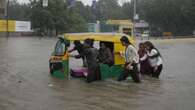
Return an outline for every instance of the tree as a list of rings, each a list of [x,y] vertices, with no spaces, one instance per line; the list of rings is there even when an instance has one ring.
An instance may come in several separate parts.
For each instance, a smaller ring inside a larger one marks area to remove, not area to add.
[[[127,2],[122,5],[123,18],[125,19],[129,19],[133,20],[133,3],[131,2]]]
[[[16,20],[31,20],[34,29],[39,29],[42,31],[48,30],[53,31],[55,29],[56,33],[61,32],[77,32],[86,31],[86,22],[96,22],[97,20],[104,21],[110,19],[133,19],[133,2],[129,2],[125,3],[121,6],[119,5],[118,0],[101,0],[94,2],[92,6],[85,6],[82,2],[73,0],[68,0],[70,5],[69,7],[65,0],[49,0],[49,4],[48,7],[43,7],[41,0],[29,0],[32,2],[29,4],[20,4],[15,0],[12,1],[10,1],[9,10],[9,18]],[[194,29],[195,31],[195,0],[137,0],[137,13],[139,14],[139,18],[148,21],[151,26],[159,30],[164,31],[168,31],[172,32],[176,34],[183,35],[191,34]]]
[[[186,35],[191,34],[191,33],[194,29],[194,4],[193,6],[194,1],[192,0],[146,0],[142,0],[141,4],[143,13],[142,14],[143,18],[150,22],[150,24],[151,24],[156,27],[161,29],[163,31],[169,31],[175,33],[177,36],[177,34],[182,35]]]
[[[122,12],[122,10],[119,4],[118,5],[118,0],[99,0],[97,3],[96,10],[95,8],[96,14],[96,19],[100,20],[115,19],[122,19],[123,15],[121,12]]]
[[[31,17],[32,25],[34,29],[39,28],[41,32],[45,32],[43,31],[48,30],[52,31],[55,30],[56,34],[66,32],[76,32],[85,31],[85,22],[83,18],[72,8],[70,7],[69,9],[65,1],[63,0],[49,0],[49,4],[48,7],[42,7],[41,1],[35,2],[37,1],[31,1],[31,7],[32,5],[31,13]]]
[[[95,15],[91,6],[84,6],[84,5],[81,1],[77,1],[76,3],[75,1],[75,5],[74,10],[77,12],[75,13],[79,13],[83,18],[84,19],[86,20],[84,21],[91,22],[96,22],[95,17]]]
[[[29,20],[29,16],[28,15],[30,8],[31,7],[27,4],[20,4],[15,0],[11,1],[10,1],[8,9],[10,9],[8,11],[8,15],[9,19],[18,20]]]

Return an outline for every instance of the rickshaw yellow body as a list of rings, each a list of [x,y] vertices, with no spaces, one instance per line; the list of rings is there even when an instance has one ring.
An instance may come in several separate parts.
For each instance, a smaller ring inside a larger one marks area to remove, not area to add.
[[[120,39],[122,36],[126,36],[128,37],[130,42],[134,45],[135,45],[135,38],[127,35],[126,34],[118,33],[78,33],[74,34],[66,34],[65,33],[64,38],[71,41],[80,40],[78,41],[83,41],[88,38],[93,39],[95,40],[93,41],[101,41],[110,42],[114,44],[114,63],[115,65],[119,65],[124,64],[124,59],[122,58],[121,57],[118,53],[118,52],[125,51],[125,47],[123,46],[122,45],[120,41]]]
[[[100,64],[101,73],[102,75],[102,79],[104,79],[112,77],[117,77],[120,72],[121,74],[122,69],[122,65],[125,63],[124,58],[121,57],[119,53],[120,51],[124,52],[126,47],[122,46],[120,39],[122,36],[126,36],[128,37],[130,42],[134,45],[135,45],[135,41],[134,37],[129,36],[125,34],[119,33],[66,33],[68,34],[64,34],[63,39],[69,41],[74,41],[76,40],[83,41],[86,39],[92,39],[96,42],[100,41],[113,43],[114,61],[114,65],[111,67],[107,66],[109,65]],[[69,75],[69,58],[67,50],[67,48],[63,56],[56,56],[52,55],[50,58],[50,61],[54,61],[53,62],[61,60],[63,67],[61,70],[55,71],[54,71],[52,75],[57,77],[61,79],[67,78]]]

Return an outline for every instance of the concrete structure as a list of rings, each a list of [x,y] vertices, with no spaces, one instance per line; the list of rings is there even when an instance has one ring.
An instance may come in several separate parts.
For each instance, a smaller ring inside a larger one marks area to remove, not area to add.
[[[27,21],[22,21],[8,20],[8,22],[7,24],[7,20],[0,20],[0,32],[8,32],[6,31],[11,32],[31,32],[31,22]]]

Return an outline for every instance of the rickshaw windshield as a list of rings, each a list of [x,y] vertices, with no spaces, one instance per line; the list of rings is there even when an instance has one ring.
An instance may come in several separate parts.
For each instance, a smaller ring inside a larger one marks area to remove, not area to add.
[[[59,56],[60,56],[64,55],[66,48],[65,43],[63,43],[60,39],[56,44],[54,52],[54,55]]]

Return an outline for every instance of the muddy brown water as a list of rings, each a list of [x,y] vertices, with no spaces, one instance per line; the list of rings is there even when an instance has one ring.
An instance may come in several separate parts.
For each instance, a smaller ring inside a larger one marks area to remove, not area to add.
[[[45,38],[41,39],[34,37],[15,37],[3,38],[0,38],[0,110],[131,110],[195,110],[195,57],[194,59],[195,51],[195,43],[190,42],[160,43],[156,43],[164,58],[164,69],[159,80],[146,77],[141,84],[136,84],[131,81],[127,81],[119,83],[113,79],[110,79],[105,81],[101,81],[90,84],[85,83],[82,79],[59,80],[51,77],[48,72],[48,60],[51,52],[57,40],[54,38]],[[71,67],[81,61],[71,60]]]

